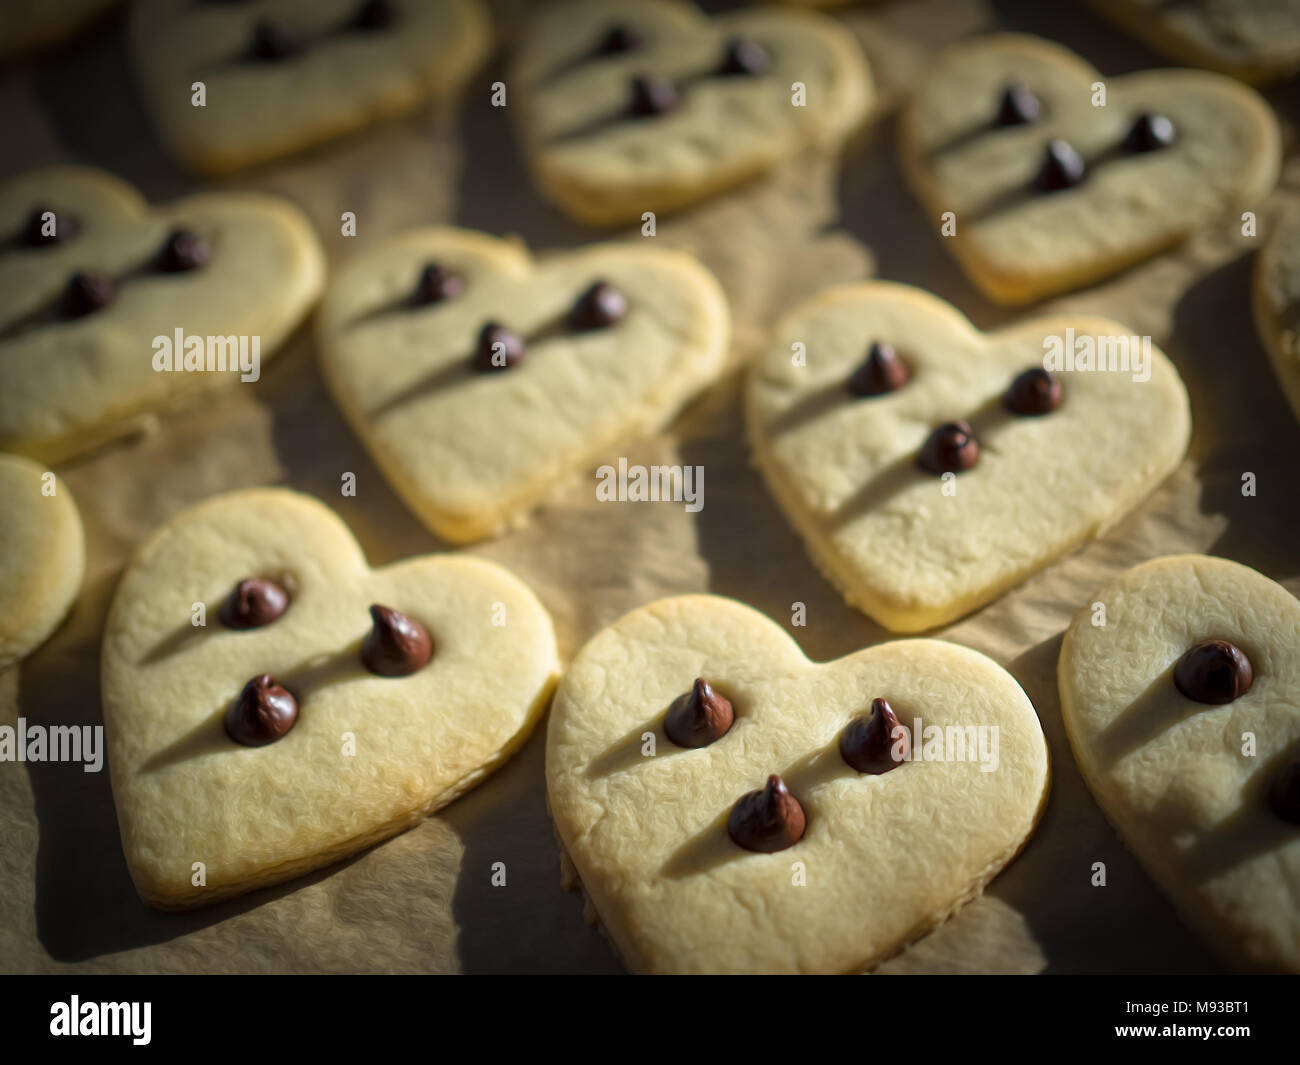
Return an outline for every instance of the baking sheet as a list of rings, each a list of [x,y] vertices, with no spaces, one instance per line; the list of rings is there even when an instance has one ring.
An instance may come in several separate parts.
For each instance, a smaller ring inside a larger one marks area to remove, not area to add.
[[[1260,208],[1258,240],[1244,237],[1233,218],[1205,230],[1184,247],[1096,287],[1035,308],[1107,314],[1154,338],[1179,367],[1191,396],[1195,432],[1188,460],[1140,509],[1107,535],[941,635],[989,654],[1014,673],[1036,705],[1051,747],[1054,785],[1046,815],[1023,855],[951,922],[882,967],[893,972],[1050,972],[1215,971],[1216,963],[1121,845],[1082,783],[1065,740],[1054,678],[1061,636],[1074,611],[1121,569],[1156,555],[1190,551],[1223,555],[1255,567],[1300,594],[1300,498],[1293,464],[1300,436],[1249,321],[1252,254],[1300,180],[1291,158],[1279,192]],[[192,914],[157,914],[136,899],[121,852],[107,771],[90,775],[74,765],[0,763],[0,969],[11,971],[621,971],[599,935],[583,923],[581,899],[564,891],[544,797],[544,727],[510,763],[478,789],[414,830],[323,872]],[[920,285],[953,302],[985,329],[1021,316],[984,301],[962,277],[903,184],[893,150],[893,106],[938,44],[995,28],[1027,29],[1066,43],[1111,75],[1166,64],[1083,9],[1031,1],[906,0],[845,9],[871,60],[883,101],[876,125],[851,145],[842,164],[810,155],[732,194],[660,222],[658,241],[699,251],[732,299],[739,359],[752,351],[773,318],[824,285],[875,275]],[[375,565],[443,547],[405,511],[328,401],[305,331],[250,385],[233,387],[134,440],[61,468],[87,525],[87,578],[71,620],[23,665],[0,675],[0,723],[100,724],[98,642],[114,585],[135,543],[183,507],[216,493],[256,484],[284,484],[327,500],[350,526]],[[820,578],[747,460],[734,373],[693,406],[668,432],[624,446],[629,462],[704,465],[705,509],[693,516],[676,504],[597,503],[589,473],[575,481],[524,530],[467,550],[508,566],[531,584],[552,612],[565,656],[625,611],[664,595],[704,590],[737,597],[788,625],[792,603],[806,603],[807,627],[791,630],[810,657],[830,658],[889,637]],[[537,197],[516,151],[506,113],[490,106],[487,85],[506,74],[499,52],[456,107],[440,107],[218,184],[281,192],[310,213],[334,262],[404,227],[444,221],[523,237],[536,249],[578,245],[598,236],[563,218]],[[0,72],[0,108],[7,134],[0,175],[56,161],[101,165],[135,182],[155,201],[200,187],[163,156],[131,87],[121,25],[110,25],[33,64]],[[492,6],[503,36],[514,31],[527,4],[502,0]],[[1288,150],[1294,143],[1295,109],[1283,87],[1269,97],[1282,112]],[[357,212],[357,237],[339,236],[341,212]],[[1091,864],[1107,863],[1108,887],[1091,887]],[[340,497],[340,476],[357,473],[357,497]],[[1256,473],[1258,495],[1241,496],[1241,475]],[[490,885],[492,863],[506,863],[506,886]]]

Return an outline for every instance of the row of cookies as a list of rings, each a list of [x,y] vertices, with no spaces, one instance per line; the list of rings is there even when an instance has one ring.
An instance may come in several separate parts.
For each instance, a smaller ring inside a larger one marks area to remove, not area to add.
[[[932,638],[884,643],[826,664],[811,663],[782,628],[733,599],[688,595],[642,606],[593,636],[563,673],[548,723],[547,793],[570,886],[580,886],[623,962],[636,971],[844,971],[871,967],[932,930],[978,894],[1028,842],[1048,799],[1048,752],[1036,711],[1012,675],[980,653]],[[549,616],[530,590],[499,566],[462,556],[425,556],[371,571],[347,528],[321,503],[283,489],[252,489],[211,498],[176,516],[138,548],[115,593],[103,641],[102,688],[110,770],[128,868],[144,900],[161,908],[194,907],[300,876],[401,831],[477,784],[517,749],[541,718],[561,670]],[[1080,610],[1061,648],[1059,678],[1063,714],[1077,761],[1100,804],[1179,911],[1235,966],[1293,970],[1300,962],[1288,892],[1300,814],[1300,732],[1290,695],[1300,637],[1300,603],[1255,571],[1220,559],[1186,556],[1150,561],[1122,575]],[[68,580],[69,522],[44,513],[38,538],[15,544],[30,580]],[[0,473],[11,499],[38,492],[36,472],[25,483],[6,459]]]

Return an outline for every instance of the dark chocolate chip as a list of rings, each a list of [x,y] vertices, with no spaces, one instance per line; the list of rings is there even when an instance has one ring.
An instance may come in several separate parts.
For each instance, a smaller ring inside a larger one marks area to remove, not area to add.
[[[1003,397],[1005,408],[1018,415],[1034,416],[1043,415],[1056,410],[1061,404],[1063,393],[1061,383],[1057,377],[1042,367],[1032,367],[1017,375]]]
[[[525,341],[520,335],[508,329],[498,322],[492,321],[484,325],[479,334],[477,349],[474,358],[474,365],[477,370],[488,372],[510,369],[519,364],[525,353]]]
[[[224,718],[225,729],[230,738],[244,746],[259,747],[280,739],[290,731],[297,719],[298,709],[295,697],[268,674],[262,674],[251,679],[228,709]]]
[[[351,26],[356,29],[363,30],[385,29],[393,23],[395,18],[395,11],[390,0],[363,0],[351,21]]]
[[[901,388],[909,379],[908,369],[896,354],[892,346],[886,343],[872,342],[865,360],[853,373],[848,380],[847,387],[852,394],[862,397],[871,397],[891,392]]]
[[[1253,683],[1253,667],[1242,650],[1226,640],[1209,640],[1193,646],[1179,659],[1174,668],[1173,677],[1177,689],[1189,699],[1211,705],[1224,705],[1248,693]]]
[[[76,225],[71,216],[66,215],[60,216],[48,206],[38,205],[29,213],[23,227],[20,238],[22,243],[30,247],[45,247],[62,243],[70,239],[76,232]],[[50,232],[46,231],[46,213],[52,216],[52,228]]]
[[[940,474],[961,472],[972,468],[979,458],[979,445],[971,426],[966,421],[955,421],[940,425],[931,432],[923,444],[918,455],[918,464],[927,471]]]
[[[1039,100],[1023,83],[1013,82],[1004,87],[995,124],[1003,127],[1035,123],[1040,117],[1042,108]]]
[[[680,748],[701,748],[717,740],[728,731],[735,719],[731,701],[718,694],[703,678],[696,678],[691,691],[678,696],[669,707],[665,720],[665,730],[670,740]]]
[[[1144,112],[1135,119],[1124,141],[1125,148],[1134,152],[1148,152],[1168,147],[1173,144],[1177,136],[1175,126],[1168,117],[1157,113]]]
[[[570,311],[569,320],[571,328],[584,331],[605,328],[616,323],[624,317],[628,306],[626,298],[621,291],[603,280],[598,280],[588,287],[577,300]]]
[[[1274,777],[1269,790],[1269,804],[1274,813],[1282,819],[1295,824],[1300,824],[1300,760],[1286,766]]]
[[[632,99],[630,110],[633,115],[643,117],[658,116],[672,110],[678,104],[679,96],[676,86],[671,80],[659,75],[645,74],[634,77],[632,81]]]
[[[762,75],[770,69],[771,61],[768,52],[759,44],[751,39],[742,37],[734,37],[727,42],[722,63],[719,69],[720,74],[726,76],[740,75],[753,76]]]
[[[261,578],[248,578],[240,581],[222,603],[220,614],[221,621],[229,628],[243,630],[262,627],[274,621],[284,613],[288,606],[289,596],[285,588],[272,580]]]
[[[1048,142],[1041,167],[1035,179],[1035,187],[1042,191],[1057,191],[1072,187],[1080,183],[1085,176],[1086,166],[1081,156],[1069,143],[1063,140],[1055,139]]]
[[[75,273],[65,288],[62,303],[62,313],[69,318],[77,318],[100,310],[112,303],[116,293],[116,286],[112,278],[102,273],[90,271]]]
[[[299,33],[278,19],[270,18],[262,18],[254,26],[251,54],[254,58],[269,61],[278,61],[290,57],[304,49],[306,42]]]
[[[430,262],[423,267],[411,298],[412,305],[419,306],[440,302],[458,295],[464,290],[464,281],[461,276],[450,271],[439,264]]]
[[[184,272],[205,266],[211,256],[210,245],[193,231],[177,228],[168,235],[157,260],[158,269],[165,272]]]
[[[625,24],[619,24],[609,28],[598,44],[596,50],[596,54],[609,55],[625,53],[638,50],[644,46],[645,42],[644,34],[635,27]]]
[[[728,833],[736,844],[748,850],[767,854],[785,849],[802,839],[806,825],[806,818],[802,807],[779,775],[774,774],[768,777],[765,787],[745,794],[733,806],[728,819]]]
[[[370,607],[373,624],[362,645],[362,662],[371,673],[389,677],[399,677],[414,673],[428,663],[432,653],[432,640],[427,630],[417,621],[389,608],[377,604]]]
[[[870,713],[856,718],[845,727],[840,736],[839,749],[844,761],[859,772],[878,775],[897,768],[903,762],[894,758],[895,739],[894,730],[901,727],[898,718],[886,699],[880,697],[872,699]]]

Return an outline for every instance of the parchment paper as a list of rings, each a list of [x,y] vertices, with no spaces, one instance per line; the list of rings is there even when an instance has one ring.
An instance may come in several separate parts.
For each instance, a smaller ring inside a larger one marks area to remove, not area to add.
[[[1177,250],[1102,285],[1037,308],[1105,313],[1154,338],[1177,364],[1191,393],[1195,436],[1184,466],[1119,528],[940,635],[988,653],[1011,670],[1033,699],[1052,749],[1054,786],[1046,816],[1024,854],[954,920],[883,967],[886,972],[1214,971],[1216,963],[1124,848],[1081,782],[1062,728],[1054,673],[1062,633],[1074,611],[1121,569],[1156,555],[1195,550],[1237,559],[1300,592],[1296,456],[1300,432],[1275,383],[1248,316],[1254,241],[1230,217]],[[157,914],[137,900],[122,858],[107,771],[90,775],[74,765],[0,763],[0,969],[24,971],[620,971],[602,938],[583,923],[580,898],[563,892],[544,794],[544,726],[517,757],[481,787],[411,832],[315,875],[194,914]],[[893,106],[939,43],[1000,27],[1038,32],[1071,46],[1111,75],[1164,64],[1152,53],[1073,5],[973,0],[905,0],[848,9],[841,15],[862,38],[883,96],[881,115],[838,164],[808,156],[737,192],[660,223],[658,241],[696,249],[721,280],[734,306],[738,359],[752,351],[772,318],[823,285],[875,275],[928,287],[988,329],[1018,316],[982,300],[960,274],[902,182],[894,154]],[[71,620],[24,664],[0,676],[0,722],[100,724],[98,643],[113,587],[134,544],[183,507],[212,494],[254,484],[283,484],[318,495],[338,510],[376,565],[443,547],[406,512],[332,408],[304,331],[254,384],[233,387],[142,437],[59,469],[79,500],[89,543],[86,581]],[[629,462],[704,465],[706,507],[696,516],[673,504],[598,504],[588,472],[523,531],[468,549],[515,569],[553,611],[565,656],[625,611],[663,595],[704,590],[739,597],[788,626],[793,602],[807,604],[807,627],[790,630],[812,658],[830,658],[889,637],[823,582],[747,460],[733,373],[662,435],[624,446]],[[597,238],[543,204],[526,177],[504,111],[490,106],[488,85],[506,74],[499,52],[456,107],[445,105],[228,182],[287,194],[310,213],[334,262],[406,226],[442,221],[522,236],[536,249],[570,246]],[[198,187],[162,155],[131,85],[120,25],[111,25],[35,62],[0,73],[4,176],[40,164],[69,160],[111,168],[160,201]],[[527,5],[501,0],[493,6],[506,45]],[[1295,114],[1284,87],[1273,93],[1292,145]],[[1261,240],[1286,194],[1260,205]],[[357,237],[338,235],[343,210],[358,214]],[[1090,886],[1091,864],[1107,863],[1108,887]],[[339,495],[343,472],[357,473],[357,497]],[[490,866],[506,862],[507,886],[491,887]],[[1240,495],[1244,471],[1257,474],[1258,496]],[[1300,186],[1292,159],[1282,185]]]

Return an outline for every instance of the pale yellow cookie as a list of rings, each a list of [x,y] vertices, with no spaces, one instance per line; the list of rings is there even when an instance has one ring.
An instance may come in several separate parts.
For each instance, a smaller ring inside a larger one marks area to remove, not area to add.
[[[1060,652],[1059,681],[1063,717],[1081,773],[1111,822],[1181,913],[1221,954],[1239,968],[1300,971],[1300,912],[1295,901],[1300,875],[1300,603],[1283,588],[1249,568],[1227,560],[1189,555],[1156,559],[1129,570],[1096,593],[1071,623]],[[1234,687],[1212,670],[1184,672],[1183,657],[1204,641],[1227,641],[1246,656],[1253,678],[1243,692],[1239,669]],[[1276,789],[1287,790],[1289,819],[1275,811]]]
[[[996,302],[1025,304],[1099,280],[1180,242],[1197,229],[1234,210],[1256,204],[1276,183],[1280,161],[1279,130],[1271,109],[1256,93],[1230,78],[1200,71],[1156,70],[1108,79],[1061,45],[1028,35],[997,34],[953,45],[938,56],[900,117],[900,155],[906,174],[942,238],[975,285]],[[1038,182],[1057,182],[1047,159],[1050,144],[1062,140],[1084,164],[1083,177],[1074,184],[1045,190]],[[999,125],[1003,94],[1012,83],[1024,87],[1035,100],[1036,120]],[[1129,140],[1143,115],[1156,116],[1162,132],[1172,133],[1171,143],[1138,151]]]
[[[751,369],[746,392],[747,427],[756,462],[823,573],[858,607],[894,631],[916,632],[947,623],[985,604],[1082,543],[1101,534],[1133,508],[1180,463],[1189,441],[1190,423],[1187,394],[1176,371],[1159,349],[1106,318],[1062,315],[1033,319],[983,335],[950,305],[915,287],[872,281],[828,289],[785,316]],[[979,443],[974,466],[947,472],[920,468],[920,454],[930,433],[943,423],[968,421]],[[1059,408],[1037,416],[1014,414],[1002,399],[1019,374],[1058,355]],[[874,344],[890,345],[910,375],[900,389],[872,396],[855,395],[848,384]],[[1074,369],[1064,362],[1067,347],[1075,351]],[[1091,348],[1092,370],[1082,361]]]
[[[534,261],[521,244],[466,230],[434,228],[406,233],[348,262],[332,281],[316,321],[322,371],[337,403],[386,476],[415,513],[438,535],[455,543],[488,536],[521,523],[563,478],[599,462],[616,462],[620,443],[667,423],[687,401],[722,372],[730,342],[728,305],[714,277],[694,257],[647,242],[596,245]],[[626,315],[604,328],[573,328],[567,318],[585,290],[601,279],[613,286],[626,302]],[[494,372],[475,367],[480,332],[495,320],[525,340],[522,362]],[[411,305],[424,270],[434,264],[455,279],[455,293],[435,302]]]
[[[482,0],[276,0],[272,3],[217,3],[200,0],[140,0],[132,9],[129,41],[141,86],[159,132],[173,154],[192,169],[210,173],[225,172],[280,156],[414,108],[427,99],[453,93],[471,76],[488,53],[491,31]],[[195,85],[202,82],[205,95],[202,106],[195,106]]]
[[[478,783],[516,751],[541,716],[559,669],[550,617],[531,591],[502,567],[465,556],[424,556],[371,570],[350,532],[328,508],[308,497],[281,489],[253,489],[212,498],[180,514],[143,543],[121,579],[107,620],[102,659],[102,685],[107,746],[124,850],[135,885],[147,903],[166,908],[196,906],[290,878],[340,859],[416,823]],[[263,746],[246,746],[230,738],[225,717],[251,678],[268,673],[297,699],[297,718],[287,732]],[[374,603],[397,611],[423,625],[431,638],[432,657],[409,676],[376,675],[362,661]],[[229,628],[222,608],[238,581],[268,579],[288,593],[287,609],[259,628]]]
[[[645,211],[663,212],[698,201],[767,171],[776,163],[811,149],[834,149],[864,120],[874,97],[867,63],[851,33],[830,19],[810,13],[752,8],[708,19],[692,5],[674,0],[572,0],[541,11],[520,47],[509,85],[512,112],[517,105],[517,128],[535,176],[545,194],[567,213],[590,226],[640,221]],[[676,103],[663,113],[635,115],[635,78],[643,76],[671,81]],[[728,43],[743,38],[755,59],[744,72],[720,73],[728,59]],[[622,33],[622,50],[601,49],[611,33]]]
[[[1155,48],[1178,61],[1214,69],[1258,85],[1291,75],[1300,67],[1300,3],[1295,0],[1194,0],[1172,4],[1168,0],[1090,0],[1092,6]]]
[[[78,509],[66,484],[34,462],[20,457],[0,454],[0,583],[0,670],[6,670],[46,640],[68,613],[78,593],[84,572],[84,535]]]
[[[982,890],[1025,844],[1046,802],[1049,754],[1034,708],[1014,678],[989,658],[957,645],[927,639],[885,643],[825,664],[812,663],[778,626],[744,604],[715,596],[684,596],[638,608],[595,636],[577,655],[557,690],[546,737],[548,798],[561,843],[620,958],[632,971],[705,973],[846,972],[873,966],[929,932]],[[728,826],[734,804],[775,773],[804,811],[804,835],[784,849],[762,854],[737,845]],[[920,731],[909,759],[880,775],[858,772],[840,755],[840,734],[879,697],[888,700],[903,728]],[[732,704],[731,728],[702,748],[679,748],[665,733],[666,710],[700,678]]]
[[[0,230],[7,238],[0,252],[0,448],[58,461],[130,430],[141,415],[169,406],[188,395],[257,375],[316,302],[324,280],[324,254],[307,218],[288,200],[255,192],[204,192],[151,209],[132,186],[105,172],[77,167],[49,167],[28,172],[0,185]],[[204,264],[184,271],[158,267],[171,235],[179,229],[196,236],[209,253]],[[78,275],[110,280],[113,295],[106,305],[75,317],[69,309],[69,293]],[[196,337],[203,354],[190,364],[203,370],[165,369],[159,355],[175,352],[178,329],[187,344]]]
[[[1292,207],[1283,217],[1261,250],[1257,259],[1253,287],[1253,305],[1256,327],[1269,355],[1283,392],[1300,419],[1300,303],[1300,209]]]

